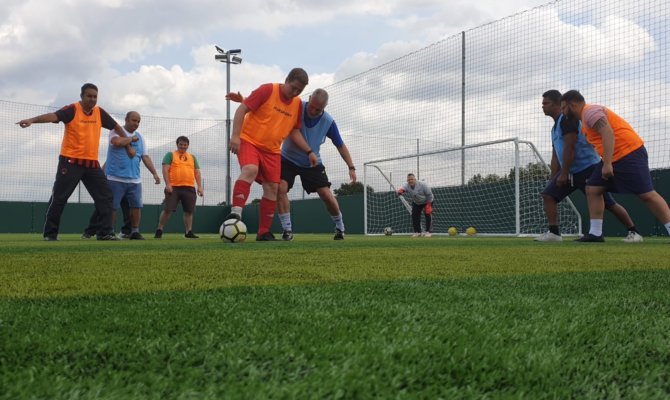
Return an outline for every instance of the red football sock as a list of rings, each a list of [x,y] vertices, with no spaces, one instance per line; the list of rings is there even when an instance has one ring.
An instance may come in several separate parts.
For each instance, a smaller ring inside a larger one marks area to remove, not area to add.
[[[248,198],[250,191],[251,184],[245,181],[238,179],[235,183],[233,190],[232,206],[239,207],[244,207]]]
[[[276,201],[268,199],[264,197],[260,200],[259,215],[259,226],[258,235],[263,234],[270,231],[276,207]]]

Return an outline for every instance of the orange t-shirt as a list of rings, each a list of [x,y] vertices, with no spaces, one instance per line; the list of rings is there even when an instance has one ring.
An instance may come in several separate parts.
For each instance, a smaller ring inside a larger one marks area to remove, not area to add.
[[[95,106],[90,115],[85,114],[80,103],[78,102],[73,104],[75,111],[74,119],[65,125],[65,130],[62,142],[60,154],[66,157],[87,160],[98,160],[98,153],[102,123],[100,108]]]
[[[170,165],[169,174],[170,184],[174,187],[178,186],[195,187],[195,176],[196,162],[194,157],[189,152],[180,153],[177,151],[172,152],[172,162]]]
[[[614,149],[611,162],[615,162],[643,146],[644,142],[627,121],[605,107],[587,104],[582,113],[582,130],[586,137],[589,143],[593,145],[598,154],[603,157],[604,150],[601,135],[591,127],[605,115],[614,133]]]
[[[272,84],[272,91],[268,99],[255,110],[248,112],[244,120],[241,131],[240,138],[267,152],[279,154],[281,151],[281,144],[284,140],[294,128],[299,127],[299,120],[301,109],[301,101],[299,97],[294,97],[288,104],[283,101],[280,96],[279,84]]]

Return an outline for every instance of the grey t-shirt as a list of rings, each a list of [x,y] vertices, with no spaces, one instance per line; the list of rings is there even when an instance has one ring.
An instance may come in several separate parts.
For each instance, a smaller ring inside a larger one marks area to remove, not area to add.
[[[412,200],[415,204],[420,205],[433,202],[433,194],[431,188],[425,183],[417,180],[413,188],[408,183],[403,186],[404,191],[409,194]]]

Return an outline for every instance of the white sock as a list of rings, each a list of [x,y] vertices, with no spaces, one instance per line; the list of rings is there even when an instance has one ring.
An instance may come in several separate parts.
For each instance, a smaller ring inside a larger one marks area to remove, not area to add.
[[[336,216],[332,216],[331,214],[331,218],[335,224],[336,228],[343,232],[345,231],[342,214],[341,213]]]
[[[238,214],[241,218],[242,215],[242,212],[243,208],[238,206],[232,206],[231,208],[231,212],[234,213]]]
[[[590,222],[590,229],[589,233],[592,235],[597,236],[601,236],[602,234],[603,219],[591,219]]]
[[[282,227],[285,230],[292,231],[291,214],[289,213],[280,214],[282,213],[278,214]]]
[[[664,225],[666,229],[667,230],[669,235],[670,235],[670,221],[664,224]]]

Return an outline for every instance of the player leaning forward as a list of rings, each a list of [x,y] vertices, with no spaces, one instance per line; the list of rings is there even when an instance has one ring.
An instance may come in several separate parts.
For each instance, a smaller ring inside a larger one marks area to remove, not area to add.
[[[643,141],[628,122],[606,107],[586,103],[584,98],[577,90],[571,90],[563,94],[561,101],[561,107],[564,115],[571,119],[581,120],[583,132],[602,158],[601,162],[594,170],[587,182],[586,191],[590,220],[590,232],[579,240],[583,242],[604,242],[602,231],[604,208],[603,196],[606,191],[617,193],[631,193],[637,195],[664,226],[670,235],[670,209],[664,199],[654,190],[648,164],[648,157]]]
[[[237,155],[241,170],[240,174],[234,186],[231,213],[226,219],[240,218],[250,192],[251,185],[255,180],[262,184],[263,194],[259,209],[259,226],[256,241],[271,241],[275,239],[270,230],[277,203],[277,196],[281,170],[281,144],[288,135],[309,158],[311,167],[317,164],[317,157],[300,133],[302,105],[299,95],[308,83],[308,75],[302,68],[294,68],[288,75],[283,84],[275,83],[263,84],[251,93],[238,108],[234,115],[233,128],[230,144],[230,151]]]
[[[551,133],[552,146],[551,177],[542,193],[545,212],[550,230],[534,239],[541,242],[558,242],[563,240],[559,230],[558,217],[558,204],[577,189],[585,193],[587,180],[602,160],[581,130],[581,124],[578,120],[567,118],[561,111],[561,93],[557,90],[550,90],[543,93],[542,108],[545,114],[553,119],[554,123]],[[630,243],[642,242],[643,238],[639,233],[627,211],[623,206],[617,203],[610,193],[606,192],[602,195],[606,207],[628,230],[628,234],[623,242]]]
[[[303,136],[318,157],[318,164],[311,168],[309,160],[294,141],[285,141],[281,148],[282,168],[278,199],[279,218],[283,229],[282,240],[289,240],[293,239],[289,201],[287,193],[292,188],[296,176],[300,176],[303,187],[307,193],[316,192],[325,204],[328,212],[335,225],[335,240],[343,240],[345,229],[343,219],[339,205],[330,188],[330,183],[320,156],[320,146],[329,137],[348,167],[351,181],[355,183],[357,178],[351,156],[339,133],[337,126],[332,116],[324,111],[328,101],[328,93],[323,89],[318,88],[312,93],[308,102],[303,102],[303,117],[301,131]]]
[[[434,198],[432,191],[429,185],[424,182],[417,181],[416,176],[412,173],[407,174],[407,183],[396,192],[399,196],[404,193],[408,193],[412,200],[412,214],[411,214],[414,232],[413,237],[417,237],[421,236],[421,216],[422,210],[425,215],[425,226],[426,228],[425,237],[431,237],[433,225],[432,222],[432,206]]]
[[[355,183],[357,179],[355,167],[348,149],[341,137],[337,126],[332,116],[324,110],[328,102],[328,94],[326,90],[318,88],[310,96],[309,101],[303,103],[301,133],[318,158],[317,165],[313,167],[307,154],[292,140],[283,141],[281,152],[281,180],[279,185],[277,205],[279,219],[283,229],[282,240],[289,241],[293,239],[293,233],[288,192],[293,187],[296,176],[300,177],[304,189],[308,194],[316,192],[324,203],[329,214],[335,225],[335,240],[343,240],[345,229],[342,215],[338,202],[330,189],[331,185],[320,156],[320,148],[327,138],[331,140],[348,167],[350,180]],[[243,96],[238,93],[228,93],[227,98],[237,102],[243,102]]]

